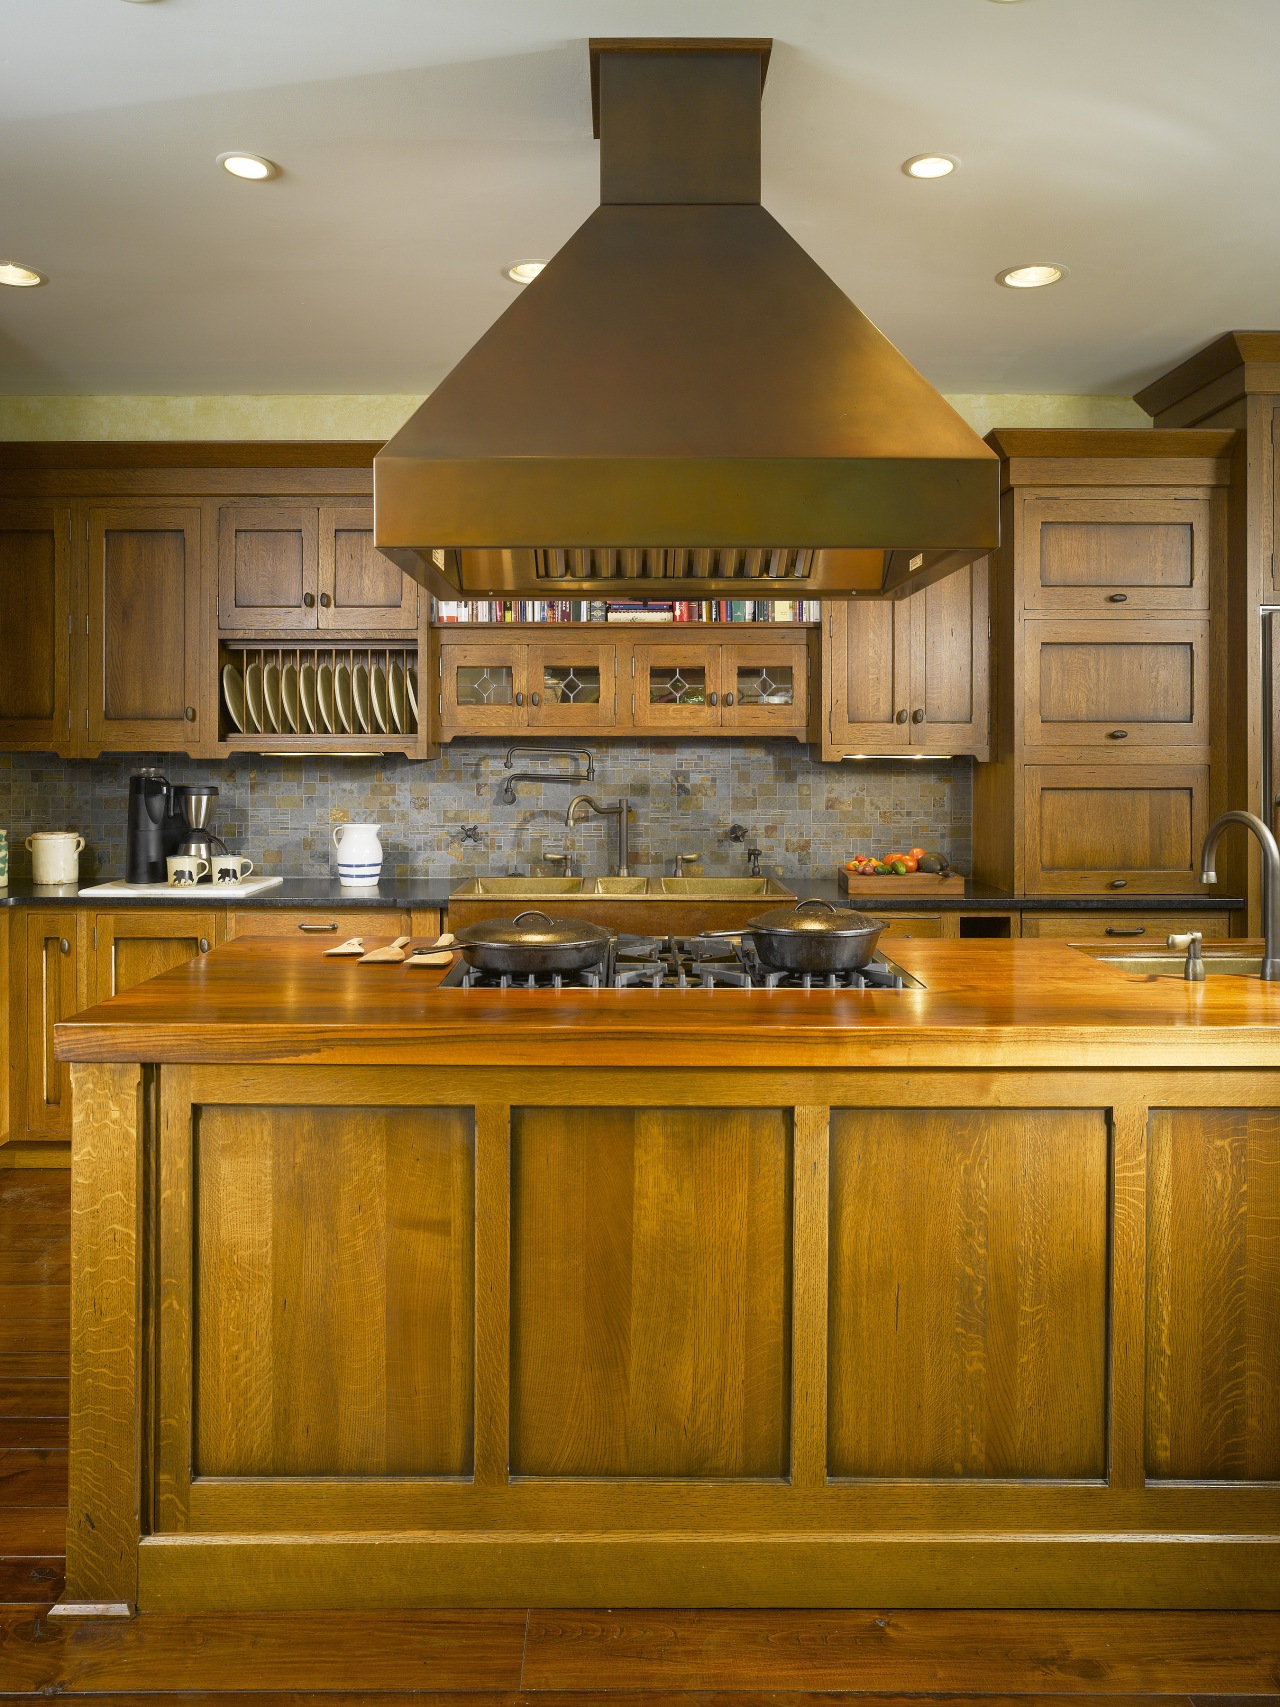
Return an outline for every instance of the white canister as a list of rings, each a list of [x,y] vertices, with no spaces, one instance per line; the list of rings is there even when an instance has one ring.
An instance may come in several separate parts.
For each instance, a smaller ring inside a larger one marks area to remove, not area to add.
[[[73,885],[78,883],[79,855],[85,845],[84,838],[73,831],[58,832],[35,832],[27,838],[25,845],[32,855],[33,881],[36,885]]]
[[[338,857],[338,869],[340,884],[345,887],[372,888],[379,883],[383,852],[379,838],[380,826],[371,824],[345,824],[334,827],[332,834]]]

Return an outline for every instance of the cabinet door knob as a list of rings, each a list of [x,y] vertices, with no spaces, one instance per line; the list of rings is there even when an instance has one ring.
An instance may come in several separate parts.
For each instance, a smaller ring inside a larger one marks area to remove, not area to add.
[[[921,724],[925,719],[925,713],[923,709],[915,709],[911,715],[911,720],[913,724]]]
[[[1107,926],[1104,933],[1109,936],[1121,937],[1140,936],[1145,934],[1145,927],[1141,926],[1131,927],[1123,927]]]
[[[208,939],[202,937],[199,940],[199,950],[201,954],[209,953],[209,944]]]
[[[533,706],[536,706],[540,704],[540,695],[537,691],[530,694],[530,701]]]
[[[194,722],[196,719],[196,708],[193,706],[187,706],[185,709],[185,719],[189,722]]]
[[[724,703],[726,707],[731,707],[734,703],[734,696],[732,692],[727,692],[724,697]]]
[[[309,609],[314,607],[315,603],[315,595],[310,592],[303,593],[303,603],[305,607]]]
[[[70,953],[70,947],[69,940],[64,937],[60,939],[59,947],[62,954],[67,955]]]
[[[320,604],[322,608],[330,608],[332,601],[330,595],[327,593],[320,593]]]
[[[903,724],[907,722],[908,718],[908,713],[906,709],[900,709],[895,714],[895,722],[899,724]]]
[[[709,706],[716,706],[718,703],[718,694],[715,692],[710,692],[707,697]]]
[[[517,692],[515,695],[515,702],[517,706],[523,706],[524,704],[525,697],[523,692]]]
[[[1121,592],[1117,592],[1108,596],[1108,602],[1117,603],[1127,602],[1128,595]]]
[[[1114,740],[1122,740],[1128,738],[1128,731],[1123,729],[1113,730],[1108,732],[1108,738]]]
[[[1111,879],[1110,887],[1114,889],[1121,889],[1127,886],[1127,880],[1122,878]]]

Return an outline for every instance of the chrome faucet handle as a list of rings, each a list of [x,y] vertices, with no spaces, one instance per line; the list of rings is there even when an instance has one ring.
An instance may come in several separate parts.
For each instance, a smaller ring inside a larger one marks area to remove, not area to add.
[[[1183,975],[1186,981],[1203,982],[1206,976],[1202,952],[1202,934],[1199,930],[1186,933],[1174,933],[1167,936],[1167,946],[1188,953]]]

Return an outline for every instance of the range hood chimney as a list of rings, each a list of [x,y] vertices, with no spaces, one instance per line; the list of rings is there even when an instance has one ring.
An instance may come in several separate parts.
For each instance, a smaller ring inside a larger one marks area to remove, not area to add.
[[[783,598],[902,594],[986,553],[998,543],[998,458],[760,205],[760,104],[770,40],[594,40],[590,45],[593,112],[600,146],[601,205],[374,459],[376,545],[439,597]]]

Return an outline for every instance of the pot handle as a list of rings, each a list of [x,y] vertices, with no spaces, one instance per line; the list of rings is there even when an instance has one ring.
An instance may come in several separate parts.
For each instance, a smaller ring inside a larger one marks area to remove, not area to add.
[[[540,910],[532,909],[523,911],[514,918],[513,923],[518,924],[529,918],[541,918],[550,926],[554,924],[550,916]]]
[[[793,911],[797,913],[808,907],[816,906],[823,907],[833,914],[838,910],[831,902],[822,898],[812,897],[797,904]]]

